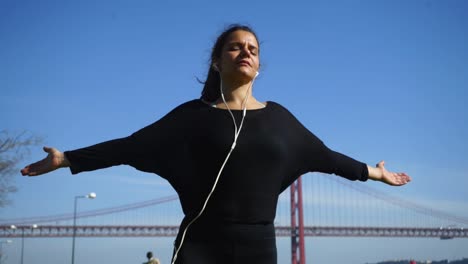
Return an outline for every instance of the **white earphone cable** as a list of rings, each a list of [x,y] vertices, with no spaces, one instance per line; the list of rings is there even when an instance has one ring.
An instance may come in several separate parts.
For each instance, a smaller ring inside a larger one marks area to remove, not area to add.
[[[206,199],[204,203],[202,208],[196,217],[195,217],[188,223],[183,232],[180,243],[175,252],[171,264],[175,264],[178,254],[183,244],[187,230],[203,213],[210,198],[216,187],[221,174],[232,152],[236,146],[237,139],[240,134],[244,121],[247,111],[246,112],[247,106],[247,101],[250,94],[249,92],[252,88],[255,79],[254,77],[251,84],[246,92],[246,95],[244,99],[242,107],[243,111],[241,122],[238,130],[235,118],[225,99],[222,84],[222,80],[220,80],[221,97],[231,116],[233,121],[235,131],[234,132],[234,140],[229,152],[226,157],[218,173],[211,190]]]

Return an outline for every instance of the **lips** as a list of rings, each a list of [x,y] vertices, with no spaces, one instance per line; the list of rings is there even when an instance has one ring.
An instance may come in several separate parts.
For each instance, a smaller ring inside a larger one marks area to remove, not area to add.
[[[251,66],[250,62],[246,60],[241,60],[237,63],[240,65],[242,65]]]

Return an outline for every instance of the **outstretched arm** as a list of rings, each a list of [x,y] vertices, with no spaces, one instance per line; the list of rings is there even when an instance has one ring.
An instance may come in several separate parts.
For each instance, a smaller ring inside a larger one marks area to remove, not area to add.
[[[21,174],[24,176],[36,176],[50,172],[55,170],[59,168],[67,167],[71,166],[65,155],[57,149],[48,147],[43,147],[43,150],[48,154],[45,158],[41,160],[26,166],[26,167],[21,170]]]
[[[377,165],[376,167],[368,166],[369,175],[369,179],[382,182],[393,186],[401,186],[411,181],[411,177],[405,173],[400,173],[390,172],[386,170],[384,166],[385,162],[384,161],[380,161]]]

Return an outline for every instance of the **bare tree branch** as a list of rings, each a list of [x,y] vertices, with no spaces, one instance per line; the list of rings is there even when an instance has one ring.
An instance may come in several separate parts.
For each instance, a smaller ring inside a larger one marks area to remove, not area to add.
[[[17,165],[25,156],[30,154],[29,147],[37,145],[42,142],[42,138],[32,135],[26,131],[24,131],[17,133],[13,133],[6,130],[1,130],[0,133],[0,208],[4,207],[12,203],[8,198],[9,194],[16,192],[17,189],[14,183],[14,176],[18,174],[19,169]]]

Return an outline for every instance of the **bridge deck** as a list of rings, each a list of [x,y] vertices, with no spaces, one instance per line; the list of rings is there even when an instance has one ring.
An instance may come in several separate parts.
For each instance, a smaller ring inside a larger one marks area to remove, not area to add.
[[[445,239],[458,238],[468,238],[468,229],[464,228],[436,228],[404,227],[349,227],[317,226],[309,226],[305,228],[305,236],[316,237],[414,237],[428,237]],[[178,226],[90,226],[76,226],[76,237],[160,237],[177,236]],[[73,237],[73,226],[66,226],[54,225],[42,226],[32,230],[30,226],[18,226],[16,230],[9,227],[4,225],[0,227],[0,237]],[[293,231],[289,226],[276,226],[276,235],[280,237],[291,236]]]

